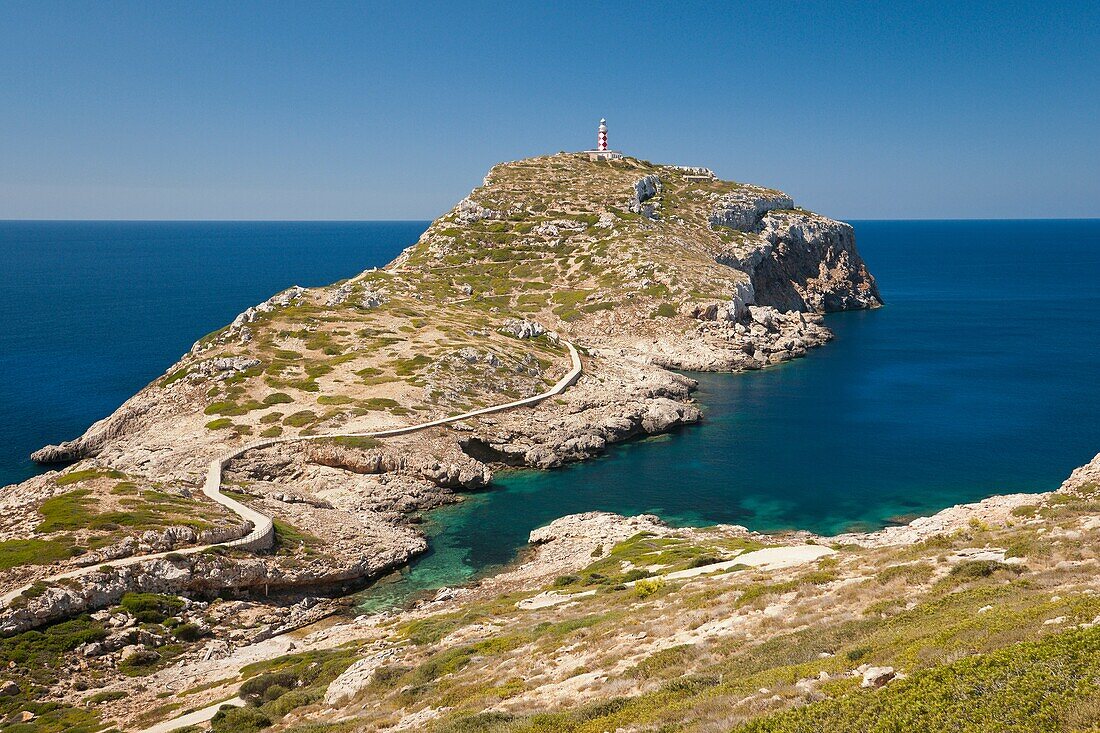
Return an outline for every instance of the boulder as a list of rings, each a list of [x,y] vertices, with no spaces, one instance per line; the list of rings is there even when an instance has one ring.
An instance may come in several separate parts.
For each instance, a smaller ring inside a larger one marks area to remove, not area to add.
[[[655,399],[648,403],[645,414],[642,418],[642,427],[646,433],[653,434],[665,432],[672,428],[685,423],[695,422],[699,419],[698,410],[693,406],[678,402],[664,397]]]
[[[881,667],[873,666],[864,670],[861,685],[862,688],[879,688],[885,685],[896,677],[894,668],[886,666]]]
[[[364,292],[361,302],[361,306],[366,309],[373,309],[382,305],[386,301],[385,291],[380,289],[377,290],[368,288]]]
[[[535,338],[544,334],[546,330],[544,326],[537,322],[524,319],[508,319],[500,330],[503,333],[521,339]]]
[[[351,698],[368,687],[376,670],[388,659],[394,655],[393,650],[385,650],[359,660],[354,663],[332,681],[326,691],[323,702],[331,706]]]

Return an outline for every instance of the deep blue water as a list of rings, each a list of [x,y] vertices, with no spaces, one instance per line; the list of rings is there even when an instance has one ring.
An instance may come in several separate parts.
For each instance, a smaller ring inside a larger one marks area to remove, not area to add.
[[[668,436],[615,447],[606,458],[558,471],[499,473],[496,488],[430,516],[433,551],[412,568],[366,593],[372,603],[465,579],[512,558],[531,529],[567,513],[594,509],[657,513],[678,523],[733,522],[764,530],[796,527],[827,533],[872,526],[996,493],[1049,490],[1100,449],[1100,425],[1094,417],[1100,402],[1100,221],[1032,221],[856,222],[857,241],[888,305],[877,311],[829,315],[827,322],[838,338],[803,360],[748,376],[698,375],[706,423]],[[241,310],[292,284],[321,285],[388,261],[421,234],[425,222],[288,223],[0,222],[0,270],[4,281],[0,350],[0,485],[24,479],[35,470],[25,456],[43,444],[73,437],[165,370],[200,336],[225,324]]]
[[[418,238],[428,222],[0,222],[0,431],[0,486],[26,479],[36,471],[27,455],[42,445],[76,437],[92,422],[111,413],[119,404],[166,370],[202,336],[225,325],[241,311],[296,283],[303,286],[327,284],[385,263]]]

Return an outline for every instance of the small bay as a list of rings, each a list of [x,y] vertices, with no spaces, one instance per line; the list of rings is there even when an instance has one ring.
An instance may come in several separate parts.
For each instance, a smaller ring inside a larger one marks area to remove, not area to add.
[[[996,494],[1056,489],[1070,471],[1100,451],[1100,367],[1100,221],[856,221],[857,243],[888,303],[880,310],[831,314],[825,319],[837,338],[802,359],[768,370],[740,375],[696,374],[705,422],[679,432],[613,447],[604,458],[551,471],[499,472],[493,489],[430,516],[431,553],[360,594],[362,610],[400,603],[412,594],[469,580],[513,559],[532,529],[567,514],[598,509],[628,514],[654,513],[677,525],[740,524],[759,531],[802,529],[824,534],[874,529]]]

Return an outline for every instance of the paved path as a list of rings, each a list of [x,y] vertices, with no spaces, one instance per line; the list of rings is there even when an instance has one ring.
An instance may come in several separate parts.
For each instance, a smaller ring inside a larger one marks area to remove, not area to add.
[[[278,444],[341,437],[368,437],[383,438],[407,434],[472,418],[536,404],[550,397],[560,394],[577,381],[582,372],[582,363],[576,348],[570,342],[563,342],[571,355],[571,370],[546,392],[534,396],[471,411],[449,417],[403,427],[366,432],[342,433],[276,438],[249,443],[209,462],[203,493],[212,500],[224,506],[252,524],[253,530],[244,537],[220,543],[151,554],[132,556],[64,572],[38,581],[48,583],[90,574],[105,566],[120,567],[165,557],[170,554],[192,554],[216,547],[233,547],[251,549],[267,549],[274,543],[274,530],[272,518],[226,495],[221,492],[222,473],[229,462],[247,452]],[[5,606],[31,586],[29,584],[0,596],[0,602]]]

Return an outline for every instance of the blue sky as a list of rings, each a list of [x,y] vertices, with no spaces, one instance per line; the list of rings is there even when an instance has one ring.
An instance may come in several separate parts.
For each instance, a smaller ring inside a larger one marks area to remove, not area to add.
[[[468,192],[494,162],[592,146],[599,117],[609,120],[612,147],[655,161],[709,166],[725,178],[780,187],[806,207],[843,218],[1100,217],[1100,3],[596,3],[341,3],[49,2],[0,2],[0,218],[335,219],[434,218]]]

